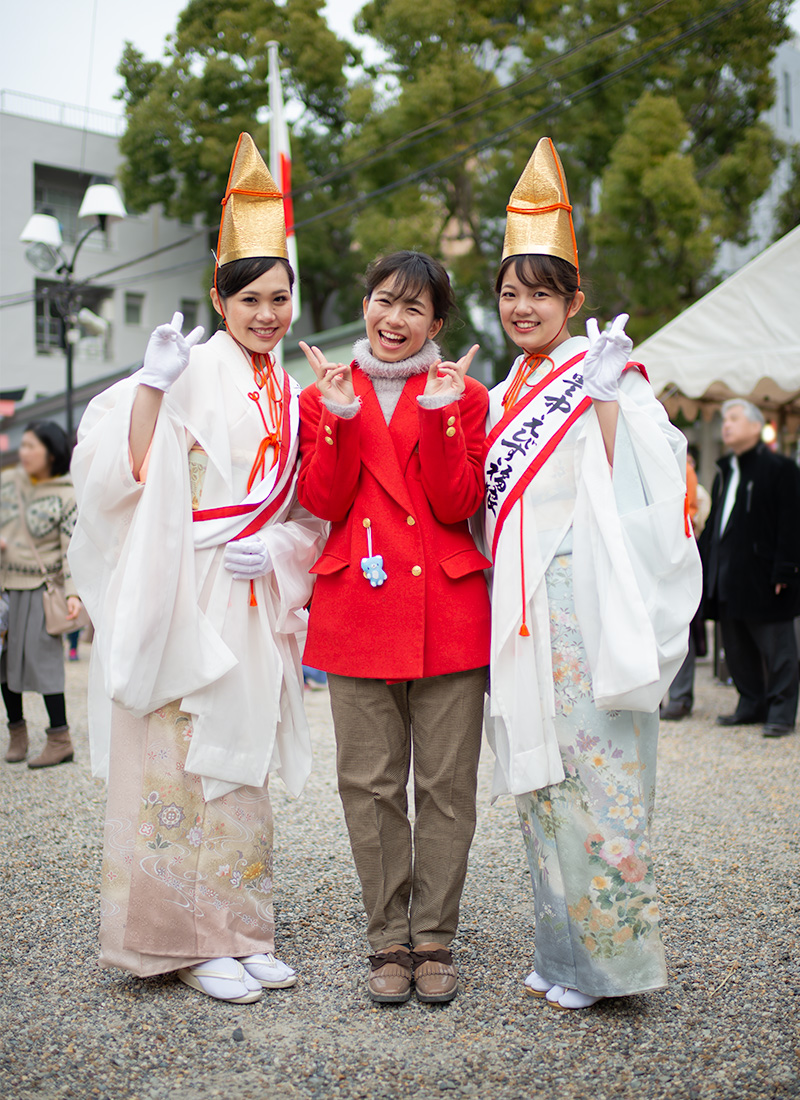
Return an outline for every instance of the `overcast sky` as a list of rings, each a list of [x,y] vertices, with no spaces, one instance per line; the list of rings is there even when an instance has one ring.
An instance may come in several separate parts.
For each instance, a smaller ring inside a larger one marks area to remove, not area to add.
[[[0,0],[4,29],[0,39],[0,88],[120,114],[122,105],[112,97],[121,84],[116,70],[125,40],[131,40],[150,60],[162,57],[165,37],[175,29],[179,12],[186,6],[187,0],[138,0],[132,5],[122,4],[117,0],[37,0],[23,4],[13,0]],[[352,18],[366,0],[328,0],[327,11],[329,24],[341,35],[352,37]],[[796,1],[791,19],[793,27],[800,35],[800,0]],[[96,22],[92,49],[92,19]]]

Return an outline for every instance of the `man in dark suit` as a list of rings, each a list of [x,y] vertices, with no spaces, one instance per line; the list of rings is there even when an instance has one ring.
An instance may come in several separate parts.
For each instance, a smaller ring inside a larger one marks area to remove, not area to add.
[[[729,671],[741,698],[733,714],[718,716],[717,723],[724,726],[762,724],[764,737],[779,737],[793,732],[798,700],[798,656],[792,620],[800,613],[800,470],[793,461],[771,451],[760,439],[764,420],[758,409],[743,399],[732,399],[722,405],[722,440],[732,453],[718,460],[719,471],[713,485],[711,513],[699,542],[705,570],[704,591],[706,617],[719,621]]]

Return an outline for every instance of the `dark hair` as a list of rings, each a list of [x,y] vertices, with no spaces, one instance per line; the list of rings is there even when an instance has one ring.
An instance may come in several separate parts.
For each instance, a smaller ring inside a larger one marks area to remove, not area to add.
[[[368,299],[379,285],[394,276],[395,280],[394,292],[401,298],[413,298],[425,291],[430,293],[435,319],[445,322],[457,310],[455,298],[446,269],[442,264],[425,253],[409,251],[400,251],[377,259],[368,266],[365,277],[366,295]]]
[[[529,287],[543,286],[550,289],[571,304],[580,287],[577,269],[570,263],[560,257],[536,254],[525,254],[508,257],[501,265],[495,283],[495,294],[500,295],[503,280],[509,268],[513,263],[516,276],[525,285]]]
[[[278,264],[283,266],[288,276],[290,289],[294,286],[295,276],[293,270],[285,259],[278,257],[250,257],[229,262],[218,268],[216,278],[216,289],[220,297],[224,299],[228,298],[250,284]]]
[[[33,433],[46,449],[50,457],[51,469],[50,473],[52,477],[62,476],[70,470],[71,448],[66,433],[58,423],[51,421],[37,421],[28,424],[24,431]]]

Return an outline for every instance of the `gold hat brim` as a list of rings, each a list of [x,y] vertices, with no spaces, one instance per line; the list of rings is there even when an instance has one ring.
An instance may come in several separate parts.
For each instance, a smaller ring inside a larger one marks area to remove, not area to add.
[[[255,257],[276,257],[288,259],[283,195],[278,189],[251,136],[244,132],[240,137],[234,154],[225,195],[218,242],[217,261],[219,266],[239,259]]]
[[[507,222],[503,248],[502,259],[519,255],[546,255],[560,257],[578,269],[578,257],[570,201],[564,171],[552,140],[545,137],[538,142],[509,200]]]

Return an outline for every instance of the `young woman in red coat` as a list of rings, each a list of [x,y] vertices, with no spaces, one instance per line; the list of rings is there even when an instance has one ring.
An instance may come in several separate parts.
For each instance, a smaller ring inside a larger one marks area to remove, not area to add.
[[[333,524],[324,552],[311,571],[317,576],[304,661],[328,673],[336,737],[339,786],[368,919],[371,969],[368,994],[379,1003],[408,1001],[413,983],[421,1001],[450,1001],[457,992],[457,974],[448,945],[454,937],[475,818],[475,790],[489,649],[489,603],[483,570],[491,564],[477,549],[466,522],[483,501],[482,450],[487,403],[487,389],[466,376],[477,346],[456,362],[444,362],[434,341],[455,305],[449,279],[442,265],[423,253],[399,252],[376,261],[368,270],[363,305],[367,338],[356,342],[352,364],[330,364],[319,349],[301,345],[318,379],[301,396],[299,500],[309,511]],[[415,820],[412,833],[405,794],[413,748]]]

